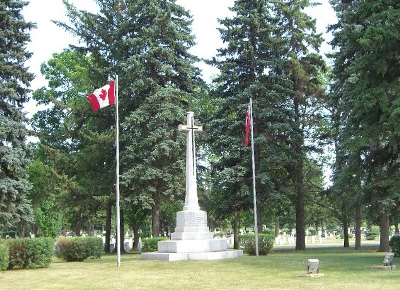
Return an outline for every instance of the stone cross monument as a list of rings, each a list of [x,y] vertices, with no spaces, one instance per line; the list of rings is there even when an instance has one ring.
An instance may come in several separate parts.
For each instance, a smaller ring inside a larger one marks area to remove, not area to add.
[[[195,143],[195,132],[202,132],[202,126],[194,126],[194,112],[187,112],[187,125],[179,125],[178,130],[187,132],[186,165],[186,187],[185,204],[182,211],[177,212],[176,217],[176,225],[175,232],[171,234],[171,240],[158,242],[158,252],[142,253],[140,259],[173,261],[182,260],[208,260],[234,258],[244,255],[241,250],[227,250],[228,246],[227,241],[223,239],[214,239],[207,225],[207,212],[200,210],[198,202],[196,172]]]
[[[197,191],[196,157],[195,152],[195,131],[202,131],[202,126],[194,126],[194,112],[187,112],[187,125],[179,125],[178,128],[179,131],[187,131],[187,138],[186,161],[186,190],[185,203],[184,210],[199,210]]]

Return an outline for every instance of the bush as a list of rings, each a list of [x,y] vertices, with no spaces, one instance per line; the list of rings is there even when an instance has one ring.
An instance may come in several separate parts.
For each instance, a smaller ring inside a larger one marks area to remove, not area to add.
[[[274,242],[274,238],[272,235],[268,234],[258,234],[258,247],[259,255],[268,255],[271,251],[273,247]],[[243,251],[249,255],[256,255],[255,235],[253,234],[244,234],[246,235],[240,235],[239,237],[239,241],[242,248],[243,246]]]
[[[155,238],[150,238],[142,239],[142,245],[143,243],[141,250],[143,252],[154,252],[158,250],[158,241],[169,240],[167,237],[159,237]]]
[[[9,248],[9,258],[8,269],[33,269],[41,267],[48,267],[51,263],[54,251],[54,242],[52,238],[35,238],[33,239],[12,239],[7,241]]]
[[[353,239],[354,237],[354,235],[350,233],[349,232],[348,237],[349,239]],[[341,238],[339,239],[344,239],[344,235],[342,232],[339,237]]]
[[[400,255],[400,236],[392,236],[389,242],[389,246],[391,247],[391,251],[395,254],[396,257],[399,257]]]
[[[379,236],[379,229],[374,228],[370,228],[366,230],[365,236],[366,240],[375,240],[376,237]]]
[[[7,269],[9,262],[9,247],[5,240],[1,239],[0,240],[0,270],[3,271]]]
[[[104,251],[103,246],[103,242],[101,238],[93,237],[68,237],[66,238],[61,238],[57,239],[56,244],[56,257],[60,258],[68,262],[71,261],[82,261],[88,258],[95,258],[100,259]]]

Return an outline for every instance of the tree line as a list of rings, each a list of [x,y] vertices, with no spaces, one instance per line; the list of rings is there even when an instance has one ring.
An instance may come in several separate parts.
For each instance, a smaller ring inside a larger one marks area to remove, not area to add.
[[[400,4],[393,0],[363,1],[330,0],[339,21],[328,28],[333,36],[329,65],[319,50],[324,39],[316,30],[316,22],[303,9],[318,5],[308,0],[277,1],[261,0],[237,0],[231,8],[232,16],[220,20],[220,37],[224,44],[213,58],[204,61],[220,70],[210,85],[205,83],[196,64],[200,59],[189,52],[196,40],[191,30],[192,14],[173,0],[96,0],[100,12],[81,11],[65,0],[69,23],[54,22],[78,38],[81,43],[55,54],[41,66],[41,72],[49,84],[31,93],[32,98],[46,109],[38,110],[30,121],[23,114],[23,106],[29,99],[29,85],[34,77],[23,64],[32,55],[26,49],[34,23],[26,22],[20,13],[26,2],[9,0],[0,5],[1,41],[0,172],[0,231],[18,230],[22,237],[28,230],[44,236],[57,236],[64,230],[71,230],[79,236],[84,228],[89,234],[99,229],[106,231],[106,250],[113,234],[115,197],[115,107],[108,107],[96,112],[90,110],[86,95],[119,75],[121,236],[129,229],[133,232],[136,247],[140,236],[168,235],[174,231],[176,212],[182,209],[185,191],[185,135],[177,130],[178,125],[185,122],[186,111],[193,110],[205,133],[197,136],[199,201],[201,207],[208,212],[211,229],[233,229],[236,248],[239,230],[252,225],[252,183],[251,148],[243,146],[245,116],[249,99],[253,100],[253,119],[258,219],[259,229],[287,227],[296,229],[296,250],[304,250],[306,231],[309,225],[319,229],[342,227],[345,246],[349,246],[348,227],[355,224],[356,248],[361,247],[361,228],[363,224],[380,226],[380,251],[387,251],[391,226],[398,224],[399,132],[396,118],[399,113],[399,63]],[[329,163],[332,158],[332,186],[324,186],[324,171]],[[36,136],[39,142],[27,143],[28,136]]]

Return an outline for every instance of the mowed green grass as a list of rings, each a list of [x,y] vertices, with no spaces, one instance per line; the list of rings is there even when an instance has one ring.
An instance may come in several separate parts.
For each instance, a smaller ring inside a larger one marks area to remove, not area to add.
[[[99,260],[89,259],[83,262],[64,262],[55,258],[49,268],[30,270],[18,270],[6,271],[0,274],[0,289],[282,289],[363,289],[400,289],[400,258],[394,258],[394,264],[399,263],[399,270],[373,270],[372,266],[383,265],[383,259],[386,253],[377,253],[377,246],[368,246],[357,252],[352,248],[345,248],[337,247],[308,249],[304,251],[286,250],[276,250],[268,256],[244,256],[236,259],[207,261],[181,261],[173,262],[140,260],[140,254],[126,254],[121,256],[121,266],[117,268],[116,255],[105,255]],[[297,276],[306,273],[306,263],[309,258],[320,259],[320,273],[325,275],[320,278],[303,278]]]

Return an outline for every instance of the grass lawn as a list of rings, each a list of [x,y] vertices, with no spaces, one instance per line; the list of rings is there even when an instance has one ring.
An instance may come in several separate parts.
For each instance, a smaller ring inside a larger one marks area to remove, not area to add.
[[[0,289],[174,289],[325,289],[363,289],[400,289],[400,262],[400,258],[394,258],[394,264],[399,263],[398,270],[372,270],[371,266],[383,265],[383,259],[386,253],[377,253],[378,246],[364,246],[361,251],[356,251],[352,248],[330,247],[308,249],[304,251],[296,251],[289,249],[278,248],[268,256],[244,256],[238,259],[210,261],[184,261],[172,262],[140,260],[140,254],[126,254],[121,256],[121,267],[116,267],[116,255],[105,255],[99,260],[87,260],[83,262],[64,262],[55,258],[49,268],[30,270],[13,270],[0,273]],[[320,259],[320,272],[325,275],[320,278],[302,278],[297,275],[306,273],[306,263],[308,258]]]

